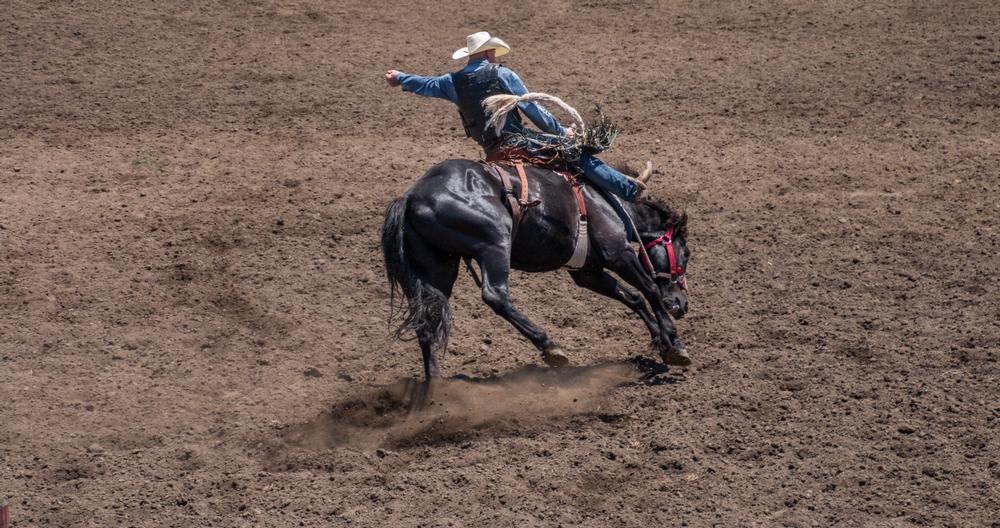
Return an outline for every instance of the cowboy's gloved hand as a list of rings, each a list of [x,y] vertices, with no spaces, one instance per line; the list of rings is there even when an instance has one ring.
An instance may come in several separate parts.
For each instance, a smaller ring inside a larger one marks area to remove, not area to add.
[[[399,79],[397,81],[396,74],[400,72],[393,70],[388,70],[385,74],[385,79],[387,83],[390,87],[396,87],[400,85]]]
[[[574,139],[576,135],[575,125],[571,125],[571,126],[564,129],[564,137],[570,140]]]

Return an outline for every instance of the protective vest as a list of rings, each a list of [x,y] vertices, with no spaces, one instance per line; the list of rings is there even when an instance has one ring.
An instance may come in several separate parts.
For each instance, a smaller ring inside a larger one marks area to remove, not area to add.
[[[504,87],[499,74],[500,65],[490,64],[472,72],[456,72],[451,74],[457,95],[459,112],[466,134],[480,144],[486,153],[491,153],[497,148],[503,138],[497,134],[493,128],[486,130],[486,123],[488,119],[482,106],[483,101],[490,96],[500,94],[511,94]],[[523,129],[523,124],[520,113],[516,109],[507,114],[507,125],[503,128],[505,132],[515,131]]]

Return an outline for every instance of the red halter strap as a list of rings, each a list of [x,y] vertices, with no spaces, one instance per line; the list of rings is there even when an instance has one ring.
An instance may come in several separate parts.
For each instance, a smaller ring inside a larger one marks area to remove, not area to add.
[[[677,282],[684,289],[686,289],[686,280],[683,269],[679,265],[676,256],[675,250],[672,244],[672,237],[674,230],[674,226],[669,226],[663,235],[651,241],[643,247],[647,252],[658,245],[664,245],[668,256],[670,279]]]

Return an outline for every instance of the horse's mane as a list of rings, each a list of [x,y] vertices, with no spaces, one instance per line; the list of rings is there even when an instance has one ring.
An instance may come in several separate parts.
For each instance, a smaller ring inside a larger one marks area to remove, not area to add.
[[[687,224],[688,218],[686,213],[674,211],[666,202],[652,197],[648,197],[634,203],[635,214],[633,219],[639,231],[644,232],[662,231],[672,226],[676,237],[687,239]],[[618,171],[630,177],[634,178],[638,176],[638,172],[626,163],[621,162],[611,165]]]
[[[687,238],[687,227],[688,217],[686,213],[675,211],[663,201],[655,198],[645,198],[635,203],[635,214],[634,221],[638,230],[642,232],[661,231],[673,226],[675,236],[683,239]]]

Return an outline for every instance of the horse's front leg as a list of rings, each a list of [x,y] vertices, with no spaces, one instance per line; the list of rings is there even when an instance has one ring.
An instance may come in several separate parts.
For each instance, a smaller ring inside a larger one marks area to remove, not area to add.
[[[641,296],[635,292],[621,285],[618,280],[611,275],[603,271],[572,271],[568,272],[577,285],[618,301],[627,306],[642,319],[650,333],[653,343],[658,345],[661,337],[660,329],[656,319]]]
[[[614,258],[607,259],[607,267],[616,273],[624,280],[638,290],[648,302],[654,313],[660,332],[660,354],[665,363],[671,365],[686,366],[691,363],[691,359],[678,336],[672,321],[662,301],[659,290],[655,282],[643,268],[638,257],[629,247],[615,253]]]
[[[564,366],[569,363],[568,358],[556,344],[551,340],[543,329],[535,324],[513,306],[509,296],[508,281],[510,269],[509,256],[502,247],[494,247],[484,252],[476,258],[482,274],[482,299],[491,309],[510,323],[528,339],[541,352],[543,359],[548,365],[556,367]]]

